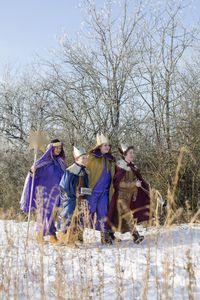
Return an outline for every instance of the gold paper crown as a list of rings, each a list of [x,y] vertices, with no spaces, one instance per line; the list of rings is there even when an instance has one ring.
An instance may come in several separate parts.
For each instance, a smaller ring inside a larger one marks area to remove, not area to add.
[[[51,147],[51,145],[54,147],[62,147],[62,142],[57,142],[55,143],[51,143],[47,145],[47,149]]]
[[[52,143],[53,147],[61,147],[62,146],[62,142],[54,142],[56,143]]]
[[[85,148],[84,148],[80,146],[76,146],[78,147],[73,146],[73,154],[75,159],[76,159],[82,155],[86,154],[86,152]]]
[[[96,137],[96,147],[97,147],[103,144],[109,144],[109,142],[108,138],[101,133],[101,134],[98,133]]]
[[[52,146],[51,145],[54,147],[62,147],[63,145],[63,143],[61,142],[54,142],[56,143],[51,143],[47,145],[47,149],[48,149]]]

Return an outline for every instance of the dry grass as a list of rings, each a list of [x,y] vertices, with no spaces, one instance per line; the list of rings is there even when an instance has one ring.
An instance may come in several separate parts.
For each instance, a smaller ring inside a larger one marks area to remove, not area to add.
[[[74,299],[145,299],[198,299],[197,294],[198,261],[198,257],[193,250],[193,238],[194,224],[199,223],[200,210],[192,214],[189,208],[184,210],[177,207],[176,202],[176,190],[185,148],[181,148],[172,187],[167,191],[168,209],[164,212],[158,203],[159,192],[151,191],[151,220],[147,227],[145,244],[137,246],[129,239],[110,247],[100,245],[99,237],[92,228],[84,232],[84,243],[80,248],[75,246],[76,237],[74,233],[77,225],[77,218],[79,218],[80,210],[74,214],[71,227],[65,243],[69,246],[53,245],[42,243],[36,243],[34,235],[34,224],[32,220],[28,246],[26,243],[27,222],[23,215],[16,216],[12,211],[6,213],[1,211],[1,217],[5,221],[1,221],[0,290],[0,299]],[[187,232],[181,227],[184,219],[188,222]],[[83,213],[87,215],[85,227],[88,227],[88,214],[86,209]],[[160,220],[161,213],[165,217],[164,226]],[[7,219],[14,219],[18,221],[7,221]],[[177,224],[179,224],[179,231],[177,231]]]

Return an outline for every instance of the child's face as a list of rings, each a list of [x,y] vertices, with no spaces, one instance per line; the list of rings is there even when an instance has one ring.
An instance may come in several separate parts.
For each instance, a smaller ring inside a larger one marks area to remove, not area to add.
[[[62,151],[62,147],[60,146],[56,147],[54,147],[53,151],[53,155],[56,156],[60,155],[61,151]]]
[[[130,149],[127,153],[125,157],[125,160],[128,161],[132,162],[133,161],[135,157],[134,150],[132,149]]]
[[[87,162],[87,156],[86,155],[82,155],[76,159],[76,161],[79,165],[86,166]]]
[[[110,150],[110,145],[108,144],[103,144],[100,146],[100,150],[102,154],[105,154],[109,152]]]

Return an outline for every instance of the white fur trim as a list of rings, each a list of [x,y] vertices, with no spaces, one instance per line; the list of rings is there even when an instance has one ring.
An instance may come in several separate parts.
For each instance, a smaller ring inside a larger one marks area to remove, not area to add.
[[[131,171],[131,169],[128,165],[127,167],[127,162],[122,159],[118,161],[117,164],[118,167],[127,171]]]
[[[79,173],[81,168],[81,167],[74,163],[75,164],[73,164],[69,167],[67,169],[69,172],[74,174],[75,175],[79,175],[79,176],[83,175],[83,172]],[[88,175],[88,171],[86,168],[85,170]]]

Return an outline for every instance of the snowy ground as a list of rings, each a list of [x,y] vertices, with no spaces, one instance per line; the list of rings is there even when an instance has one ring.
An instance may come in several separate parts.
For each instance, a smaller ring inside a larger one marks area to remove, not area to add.
[[[145,241],[140,245],[136,245],[131,242],[129,234],[123,235],[123,241],[112,246],[101,246],[99,233],[89,230],[85,232],[85,244],[79,248],[60,246],[54,246],[47,243],[43,246],[38,244],[34,238],[33,223],[30,230],[30,240],[25,250],[26,223],[19,223],[12,221],[0,221],[0,299],[100,299],[177,299],[200,299],[200,225],[189,226],[185,225],[164,229],[151,228],[147,230],[141,227],[139,231],[145,235]]]

